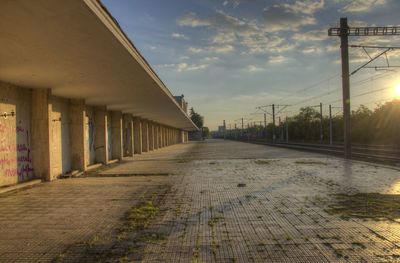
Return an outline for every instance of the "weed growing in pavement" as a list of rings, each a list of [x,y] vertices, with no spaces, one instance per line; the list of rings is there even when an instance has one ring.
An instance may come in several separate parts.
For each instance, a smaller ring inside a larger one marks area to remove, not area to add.
[[[270,164],[270,161],[268,160],[255,160],[254,163],[260,165],[266,165]]]
[[[327,163],[326,162],[311,160],[299,160],[294,162],[297,164],[302,164],[317,165],[327,165]]]

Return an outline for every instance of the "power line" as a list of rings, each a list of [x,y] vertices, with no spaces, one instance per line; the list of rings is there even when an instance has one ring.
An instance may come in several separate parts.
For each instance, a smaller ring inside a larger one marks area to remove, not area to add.
[[[318,82],[311,85],[307,87],[297,91],[288,96],[282,98],[277,101],[280,102],[281,102],[288,99],[289,98],[294,97],[296,94],[310,90],[320,86],[322,84],[327,82],[340,76],[340,74],[338,73],[336,74],[331,76],[323,80],[319,81]]]

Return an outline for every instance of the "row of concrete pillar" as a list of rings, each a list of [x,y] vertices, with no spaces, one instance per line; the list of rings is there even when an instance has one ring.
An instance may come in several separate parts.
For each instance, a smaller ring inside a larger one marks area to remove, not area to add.
[[[115,162],[125,157],[152,151],[175,144],[187,142],[188,138],[188,132],[184,131],[149,120],[136,117],[131,114],[126,114],[119,111],[110,111],[104,106],[87,106],[84,100],[72,99],[68,102],[69,111],[68,114],[69,146],[71,158],[71,169],[74,171],[85,171],[91,168],[95,164],[107,164]],[[35,157],[33,165],[36,177],[40,177],[47,180],[52,180],[55,176],[52,170],[52,149],[54,146],[50,137],[52,132],[51,127],[53,122],[58,120],[52,120],[51,93],[50,89],[33,89],[32,104],[32,152]]]

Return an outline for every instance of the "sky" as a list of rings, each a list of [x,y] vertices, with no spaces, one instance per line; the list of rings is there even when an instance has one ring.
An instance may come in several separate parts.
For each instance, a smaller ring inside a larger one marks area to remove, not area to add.
[[[241,117],[245,119],[245,123],[258,123],[263,120],[263,112],[267,110],[268,122],[271,122],[271,104],[288,106],[277,106],[278,115],[282,118],[296,114],[301,107],[323,104],[323,113],[328,115],[328,104],[333,106],[333,115],[341,113],[341,80],[340,45],[338,37],[329,37],[327,32],[330,27],[338,27],[340,17],[347,17],[349,26],[399,26],[400,0],[299,0],[295,1],[247,0],[101,0],[134,44],[174,95],[184,94],[186,102],[205,118],[205,125],[214,130],[226,120],[227,126],[233,128],[235,123],[239,125]],[[355,110],[361,103],[373,109],[377,104],[400,97],[400,75],[396,66],[400,66],[400,50],[394,49],[369,65],[377,68],[365,68],[351,76],[351,107]],[[389,36],[385,37],[350,37],[349,41],[351,45],[400,46],[400,36]],[[367,53],[361,48],[350,48],[350,71],[354,70],[380,52],[385,49],[366,49]],[[383,68],[388,62],[391,68]],[[394,92],[397,85],[398,93]]]

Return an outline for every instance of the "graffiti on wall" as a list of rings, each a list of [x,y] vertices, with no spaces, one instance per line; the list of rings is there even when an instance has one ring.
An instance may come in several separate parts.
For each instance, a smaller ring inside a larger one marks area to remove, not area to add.
[[[2,138],[0,141],[0,171],[3,171],[3,175],[6,177],[18,177],[18,181],[23,181],[28,179],[32,177],[33,170],[32,163],[31,149],[30,142],[30,131],[19,122],[16,127],[14,133],[17,139],[13,140],[9,133],[11,127],[5,123],[0,123],[0,138]],[[13,133],[12,129],[10,133]]]

